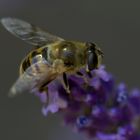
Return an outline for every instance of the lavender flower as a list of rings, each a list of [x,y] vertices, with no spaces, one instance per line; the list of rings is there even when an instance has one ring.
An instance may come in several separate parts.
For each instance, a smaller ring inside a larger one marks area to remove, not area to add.
[[[48,85],[48,97],[42,93],[36,94],[41,100],[44,105],[42,111],[45,116],[50,112],[52,113],[59,112],[61,113],[64,119],[65,124],[70,126],[77,130],[77,132],[85,132],[89,136],[98,140],[140,140],[140,92],[138,89],[134,89],[131,91],[129,91],[124,83],[121,83],[118,85],[115,83],[114,78],[110,73],[106,72],[104,66],[100,66],[99,70],[93,70],[91,73],[93,78],[89,78],[89,77],[84,70],[80,70],[84,74],[84,78],[74,75],[70,75],[68,78],[71,93],[69,94],[67,93],[61,84],[57,79]]]

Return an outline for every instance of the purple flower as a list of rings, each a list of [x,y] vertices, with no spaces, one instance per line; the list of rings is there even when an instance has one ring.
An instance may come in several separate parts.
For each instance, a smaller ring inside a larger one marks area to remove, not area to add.
[[[64,119],[65,124],[70,126],[77,130],[77,132],[85,132],[89,136],[98,140],[140,140],[140,90],[136,89],[129,91],[124,83],[116,84],[113,76],[105,70],[105,66],[100,66],[100,68],[91,72],[93,78],[90,78],[82,68],[81,72],[84,74],[84,78],[73,75],[69,75],[68,80],[70,88],[71,93],[67,94],[61,83],[57,79],[51,82],[48,86],[48,93],[36,93],[36,94],[44,105],[43,106],[42,111],[45,116],[47,116],[48,112],[54,113],[59,112],[61,113]]]

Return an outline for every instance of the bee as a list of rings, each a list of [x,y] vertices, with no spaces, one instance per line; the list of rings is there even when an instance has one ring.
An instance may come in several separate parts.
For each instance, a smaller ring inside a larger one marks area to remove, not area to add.
[[[7,17],[9,18],[5,18],[1,19],[1,22],[4,27],[11,33],[17,37],[34,46],[34,49],[30,52],[27,55],[22,61],[20,65],[19,72],[19,77],[18,79],[12,87],[9,94],[11,96],[13,96],[19,93],[21,93],[25,91],[31,91],[36,88],[40,91],[46,91],[47,89],[47,85],[58,77],[60,77],[62,83],[68,94],[69,93],[70,93],[69,85],[68,81],[67,74],[76,74],[81,75],[83,74],[79,72],[81,68],[85,68],[87,73],[90,75],[90,71],[94,70],[92,69],[97,69],[101,63],[103,55],[103,53],[100,48],[95,45],[94,43],[88,42],[73,41],[69,41],[46,32],[38,27],[25,21],[19,19],[13,18]]]

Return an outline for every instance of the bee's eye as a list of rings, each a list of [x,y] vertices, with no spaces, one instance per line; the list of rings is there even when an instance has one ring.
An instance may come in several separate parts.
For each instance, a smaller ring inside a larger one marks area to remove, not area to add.
[[[88,69],[91,71],[92,70],[96,68],[97,68],[98,59],[96,54],[92,52],[91,51],[88,55],[87,60]]]
[[[87,49],[87,62],[88,68],[90,71],[96,68],[97,68],[98,60],[98,58],[95,51],[96,51],[96,45],[94,43],[88,42],[86,43]]]

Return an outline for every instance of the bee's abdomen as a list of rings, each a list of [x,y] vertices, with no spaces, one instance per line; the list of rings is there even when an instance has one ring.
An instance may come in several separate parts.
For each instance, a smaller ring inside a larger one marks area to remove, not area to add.
[[[20,74],[22,74],[29,66],[30,68],[31,62],[30,64],[30,60],[28,56],[27,55],[21,63],[20,68]]]
[[[36,50],[34,50],[31,52],[25,57],[21,63],[20,70],[20,74],[21,74],[29,67],[33,64],[33,58],[38,55],[40,54],[40,52]]]
[[[29,67],[33,64],[39,61],[40,61],[40,57],[38,56],[40,56],[46,59],[47,61],[47,48],[45,47],[43,48],[37,49],[30,52],[24,59],[21,64],[20,69],[20,74],[21,74]]]

